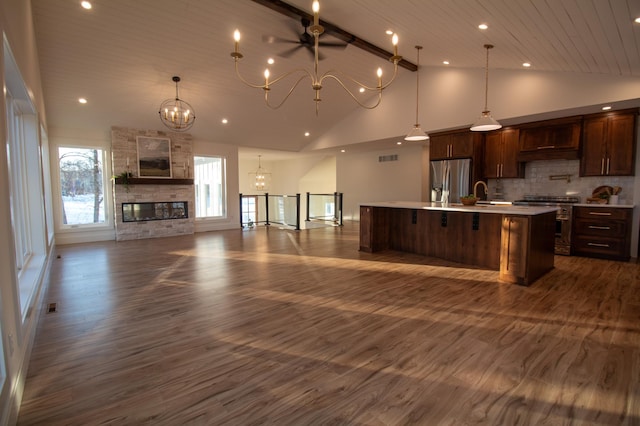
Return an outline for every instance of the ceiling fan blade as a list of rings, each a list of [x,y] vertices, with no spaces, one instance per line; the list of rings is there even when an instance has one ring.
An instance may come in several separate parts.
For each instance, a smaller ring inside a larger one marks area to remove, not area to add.
[[[301,44],[298,44],[298,45],[284,51],[280,53],[278,53],[278,56],[286,58],[290,57],[292,55],[298,50],[303,47]]]
[[[300,42],[296,40],[292,40],[279,37],[270,35],[263,35],[262,37],[262,41],[269,44],[278,43],[287,43],[289,44],[294,43],[298,44]]]

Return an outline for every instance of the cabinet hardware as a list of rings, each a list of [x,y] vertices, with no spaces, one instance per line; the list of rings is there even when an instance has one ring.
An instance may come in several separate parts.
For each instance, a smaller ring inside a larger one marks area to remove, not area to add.
[[[604,156],[601,160],[601,175],[602,175],[606,174],[604,172],[604,163],[605,165],[604,160],[605,162]]]
[[[589,211],[589,215],[606,216],[610,216],[613,214],[609,212],[595,212],[591,211],[590,213]]]
[[[539,150],[546,149],[552,149],[556,147],[554,145],[550,145],[548,146],[539,146],[535,148]]]
[[[496,166],[496,177],[500,177],[500,166],[498,163]]]
[[[589,228],[590,229],[606,230],[610,230],[611,228],[607,226],[596,226],[590,225]]]
[[[587,243],[588,246],[601,247],[609,248],[611,246],[608,244],[593,243],[589,242],[591,243]]]
[[[607,162],[606,173],[608,176],[610,172],[610,158],[607,158]]]

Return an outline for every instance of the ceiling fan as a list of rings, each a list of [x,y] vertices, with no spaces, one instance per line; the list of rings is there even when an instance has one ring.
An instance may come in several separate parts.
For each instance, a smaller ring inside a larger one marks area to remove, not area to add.
[[[311,22],[308,18],[304,17],[300,19],[304,30],[301,34],[296,34],[299,38],[296,40],[288,39],[272,36],[262,35],[263,42],[270,43],[277,43],[296,44],[293,47],[278,54],[279,56],[288,58],[301,48],[305,48],[313,57],[314,53],[314,39],[313,35],[309,30]],[[349,43],[342,41],[331,42],[325,41],[319,41],[319,47],[344,49]],[[318,52],[318,59],[321,60],[325,58],[322,52]],[[295,28],[293,31],[297,31]]]

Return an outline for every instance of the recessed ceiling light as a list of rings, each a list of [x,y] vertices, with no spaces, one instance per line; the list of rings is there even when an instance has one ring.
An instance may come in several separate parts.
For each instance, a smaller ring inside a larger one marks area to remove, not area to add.
[[[305,132],[304,135],[306,137],[310,136],[310,133],[309,132]]]
[[[82,104],[86,104],[87,103],[87,99],[85,98],[80,98],[79,97],[78,102]]]
[[[403,142],[399,141],[398,140],[397,145],[402,145],[402,143]]]
[[[224,118],[220,121],[224,124],[227,124],[228,123],[228,119]]]
[[[83,1],[82,0],[81,5],[83,8],[88,10],[92,8],[92,4],[88,1]]]
[[[273,58],[268,58],[267,62],[269,65],[273,65],[275,61],[274,60]]]
[[[347,151],[345,149],[340,149],[342,150],[339,152],[344,153]]]
[[[488,25],[483,23],[483,24],[478,25],[478,28],[482,30],[484,30],[488,29]]]
[[[364,87],[360,87],[359,91],[360,93],[364,93],[365,92],[365,88]]]
[[[521,65],[524,67],[531,67],[531,64],[529,62],[525,62]]]
[[[448,65],[451,63],[447,60],[444,60],[443,63],[444,65]]]
[[[386,34],[389,35],[393,35],[394,33],[392,30],[388,29],[387,31],[386,29]]]
[[[637,23],[640,23],[640,17],[639,17],[635,19],[636,24]]]
[[[605,106],[601,108],[603,109],[602,110],[608,111],[606,110],[610,110],[613,108],[610,106]]]

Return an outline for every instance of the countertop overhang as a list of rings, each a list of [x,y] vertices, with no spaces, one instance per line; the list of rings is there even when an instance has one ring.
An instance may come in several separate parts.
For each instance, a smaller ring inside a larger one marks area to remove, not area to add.
[[[557,211],[559,208],[552,206],[520,206],[497,204],[484,204],[472,206],[467,206],[457,203],[421,202],[402,201],[388,201],[384,202],[373,202],[361,203],[360,206],[412,209],[418,209],[440,211],[450,211],[461,212],[480,213],[503,214],[512,215],[533,216]]]

